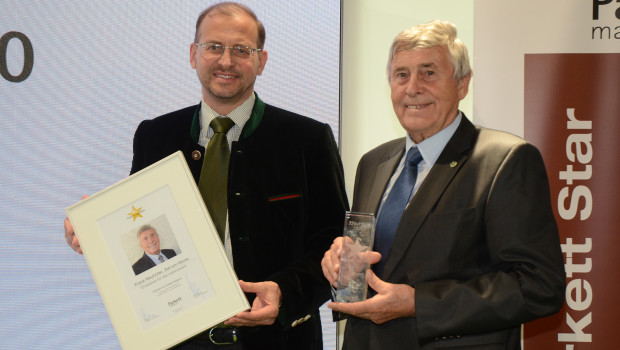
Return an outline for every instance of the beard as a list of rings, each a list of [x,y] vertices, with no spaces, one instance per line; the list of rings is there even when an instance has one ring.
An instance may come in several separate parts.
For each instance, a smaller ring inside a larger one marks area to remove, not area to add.
[[[245,81],[243,74],[234,70],[228,71],[215,67],[209,71],[207,76],[201,81],[204,88],[206,89],[207,93],[216,98],[221,99],[233,99],[241,95],[246,91],[248,87]],[[221,79],[215,76],[215,72],[217,72],[221,75],[229,75],[235,77],[229,83],[220,81],[217,81]]]

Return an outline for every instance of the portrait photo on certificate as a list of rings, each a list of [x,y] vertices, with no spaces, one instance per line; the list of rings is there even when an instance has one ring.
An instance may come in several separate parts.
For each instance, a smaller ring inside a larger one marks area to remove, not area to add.
[[[99,228],[139,320],[144,330],[162,323],[178,314],[210,299],[215,296],[211,282],[200,264],[193,264],[199,258],[193,242],[170,190],[169,186],[165,186],[127,204],[96,221]]]

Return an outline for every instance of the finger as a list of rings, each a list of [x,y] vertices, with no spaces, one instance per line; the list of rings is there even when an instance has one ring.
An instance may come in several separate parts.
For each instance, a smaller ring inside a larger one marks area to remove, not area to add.
[[[235,316],[234,316],[224,322],[225,325],[230,326],[240,327],[245,326],[250,326],[255,325],[250,322],[242,318]]]
[[[251,291],[252,288],[251,283],[246,282],[242,280],[239,280],[239,284],[242,290],[242,291],[250,293],[254,293],[255,292]]]
[[[340,257],[342,252],[343,244],[343,237],[338,237],[334,242],[334,244],[332,244],[332,248],[328,251],[329,257],[329,262],[331,277],[334,285],[336,284],[338,279],[340,266]]]
[[[380,261],[382,256],[380,253],[372,251],[368,251],[360,253],[361,258],[368,262],[371,265],[376,263]]]
[[[265,288],[263,288],[263,283],[250,282],[246,282],[242,280],[239,280],[239,284],[242,290],[247,293],[252,293],[257,294],[265,291]]]
[[[379,294],[382,292],[384,287],[387,283],[382,280],[378,277],[376,275],[372,269],[368,269],[367,272],[366,276],[366,280],[369,286]]]
[[[241,313],[244,318],[249,321],[260,322],[266,322],[275,320],[278,314],[279,309],[274,306],[269,307],[265,307],[257,310],[253,310],[249,312],[245,312]]]
[[[330,302],[327,306],[334,311],[341,312],[351,315],[356,316],[360,316],[368,313],[369,305],[369,299],[361,302],[346,303],[336,302]]]
[[[339,270],[340,266],[338,258],[332,254],[328,252],[329,256],[327,257],[328,261],[328,268],[327,272],[329,273],[331,282],[334,286],[337,284],[339,274]]]
[[[228,325],[231,324],[238,325],[252,325],[250,326],[258,325],[273,324],[277,315],[277,311],[271,310],[269,308],[265,308],[260,310],[244,311],[234,316],[224,323]]]
[[[63,223],[64,228],[64,232],[65,238],[68,244],[71,245],[71,242],[73,238],[73,228],[67,216],[64,220],[64,225]]]
[[[351,303],[331,302],[330,301],[327,305],[328,308],[334,311],[341,312],[342,312],[353,315],[348,309],[348,304],[352,304]]]
[[[79,254],[83,254],[81,247],[78,239],[74,234],[72,242],[70,245],[74,251],[78,252]]]
[[[244,311],[240,313],[239,313],[230,319],[237,322],[255,322],[261,319],[263,315],[261,311]]]
[[[252,293],[256,294],[260,293],[264,291],[264,288],[262,287],[263,283],[257,282],[248,282],[241,280],[239,280],[239,284],[242,290],[247,293]]]
[[[341,252],[343,244],[343,237],[337,237],[333,242],[330,248],[330,250],[335,257],[340,257]]]
[[[337,242],[341,245],[339,246],[345,245],[354,244],[354,242],[352,238],[348,236],[344,236],[346,237],[339,237],[340,240]]]
[[[380,261],[382,257],[382,255],[378,252],[372,251],[370,252],[369,253],[369,260],[370,264],[374,264]]]
[[[232,317],[224,322],[224,325],[228,326],[232,326],[236,327],[247,326],[243,324],[235,317]]]
[[[262,320],[260,321],[250,321],[238,318],[239,317],[234,317],[224,322],[224,324],[228,326],[243,327],[252,327],[266,325],[270,325],[274,323],[275,322],[270,322]]]
[[[321,266],[324,277],[327,279],[330,284],[335,286],[336,280],[335,282],[334,276],[332,272],[330,259],[328,255],[330,251],[326,252],[321,262]]]

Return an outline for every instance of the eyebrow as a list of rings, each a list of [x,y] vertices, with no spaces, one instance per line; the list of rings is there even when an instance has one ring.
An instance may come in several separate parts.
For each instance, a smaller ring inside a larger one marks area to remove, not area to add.
[[[437,67],[438,65],[434,62],[424,62],[426,63],[421,63],[416,65],[415,68],[419,69],[420,68],[426,68]],[[405,71],[406,71],[410,70],[409,66],[405,65],[401,66],[400,66],[393,69],[394,72]]]
[[[249,44],[239,43],[238,42],[233,44],[228,45],[222,42],[218,41],[207,41],[203,43],[206,44],[213,44],[230,47],[235,47],[239,46],[244,47],[251,47],[253,46]]]
[[[422,63],[417,66],[420,68],[428,68],[437,66],[437,64],[433,62],[428,62],[430,63]]]

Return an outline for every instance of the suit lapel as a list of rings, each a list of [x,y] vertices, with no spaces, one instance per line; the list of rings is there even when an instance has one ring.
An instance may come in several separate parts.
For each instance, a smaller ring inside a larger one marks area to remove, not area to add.
[[[388,183],[404,151],[404,146],[405,142],[403,138],[403,141],[396,144],[394,148],[389,149],[386,153],[386,159],[378,165],[374,171],[374,178],[368,198],[368,200],[362,202],[367,204],[367,207],[363,208],[362,211],[375,213],[375,217],[377,215],[382,197]]]
[[[147,268],[151,268],[156,266],[155,262],[153,262],[153,260],[144,253],[143,256],[144,261],[147,266]]]
[[[441,197],[450,182],[470,156],[470,152],[475,134],[475,127],[464,115],[461,122],[455,133],[446,145],[433,167],[405,210],[395,234],[394,240],[384,269],[383,280],[387,279],[409,248],[410,244],[434,206]]]

